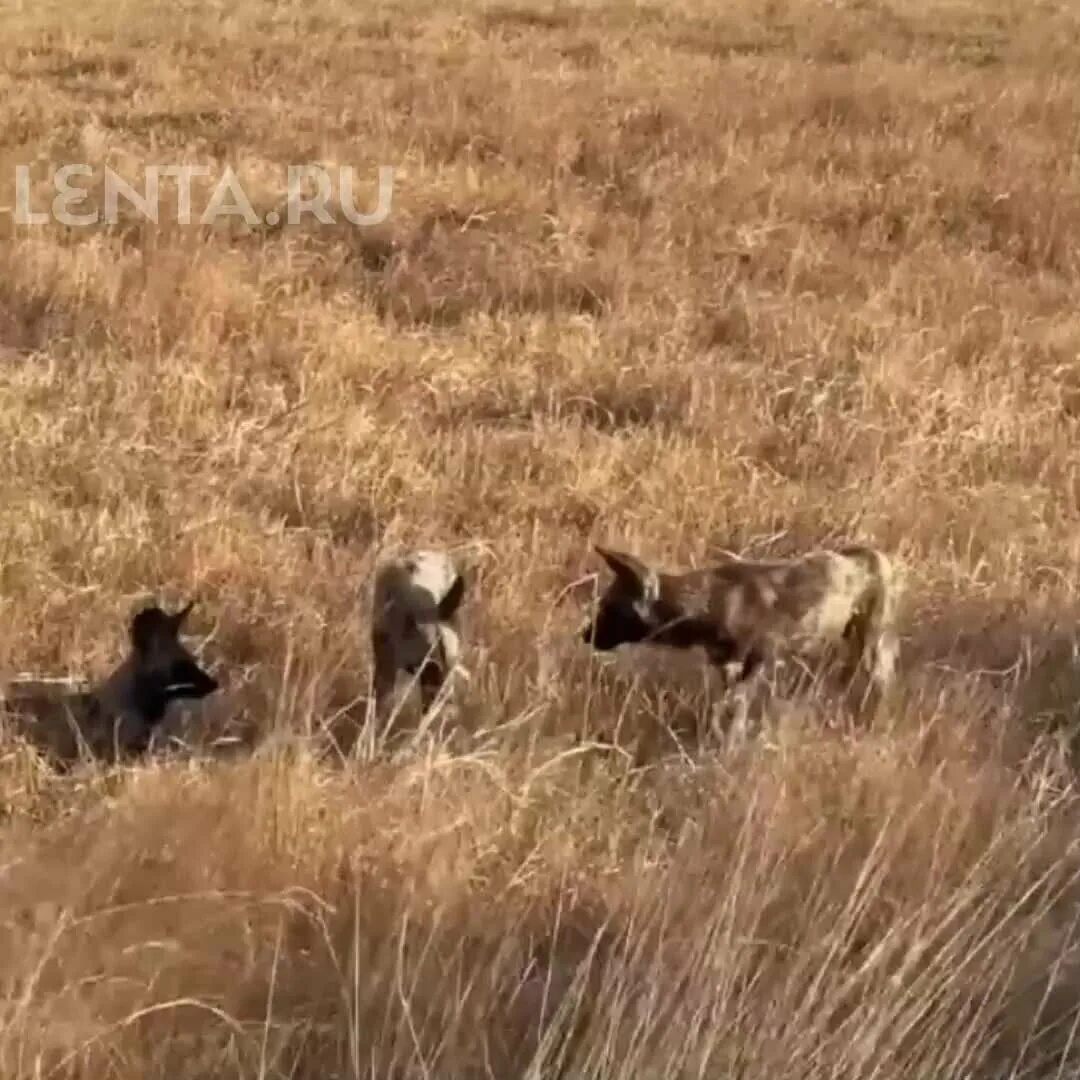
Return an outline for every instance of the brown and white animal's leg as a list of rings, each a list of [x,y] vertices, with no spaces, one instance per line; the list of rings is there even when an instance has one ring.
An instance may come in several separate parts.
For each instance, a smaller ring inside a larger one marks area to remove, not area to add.
[[[880,630],[875,644],[871,678],[879,693],[883,695],[888,693],[894,685],[899,658],[899,637],[891,626]]]
[[[842,637],[842,647],[843,659],[840,671],[840,681],[845,690],[851,687],[858,675],[860,670],[868,667],[866,662],[868,646],[874,644],[869,639],[869,620],[867,612],[859,611],[854,614],[845,626]]]
[[[766,664],[767,648],[763,641],[751,640],[742,644],[726,641],[720,645],[707,648],[708,657],[721,674],[727,697],[732,707],[731,732],[740,741],[749,734],[751,706],[757,703],[761,693]]]
[[[756,676],[764,663],[767,649],[761,641],[754,639],[740,644],[730,638],[722,637],[705,645],[707,656],[711,664],[721,671],[726,687],[730,688],[741,683],[749,681]]]
[[[901,587],[900,570],[886,555],[878,554],[878,587],[869,613],[864,649],[871,683],[880,702],[893,690],[899,658],[899,640],[896,628],[897,609]]]
[[[865,671],[869,681],[868,690],[873,689],[881,699],[894,685],[899,652],[899,642],[895,627],[895,614],[897,587],[895,571],[889,559],[878,553],[875,579],[868,592],[864,606],[849,620],[843,635],[847,653],[844,674],[846,684],[850,686],[861,667]]]
[[[851,691],[861,670],[866,678],[858,697],[861,707],[874,700],[880,703],[888,693],[894,682],[897,653],[897,640],[891,629],[878,630],[866,618],[856,618],[851,621],[845,635],[848,654],[841,675],[844,691]]]

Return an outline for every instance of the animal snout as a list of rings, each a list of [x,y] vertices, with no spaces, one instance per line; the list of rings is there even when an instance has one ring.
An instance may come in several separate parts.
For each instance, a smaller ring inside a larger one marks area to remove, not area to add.
[[[198,697],[208,696],[221,688],[219,680],[202,670],[196,669],[171,682],[167,686],[167,692],[175,696]]]

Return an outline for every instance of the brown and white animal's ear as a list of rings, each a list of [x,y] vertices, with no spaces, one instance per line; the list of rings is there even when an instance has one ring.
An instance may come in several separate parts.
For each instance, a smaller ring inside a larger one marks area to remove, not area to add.
[[[447,592],[439,602],[438,607],[438,619],[445,621],[450,619],[454,616],[464,597],[466,586],[465,577],[459,573]]]
[[[622,586],[636,598],[650,604],[655,602],[659,596],[659,579],[657,573],[635,556],[596,545],[595,550],[605,561],[614,573]]]

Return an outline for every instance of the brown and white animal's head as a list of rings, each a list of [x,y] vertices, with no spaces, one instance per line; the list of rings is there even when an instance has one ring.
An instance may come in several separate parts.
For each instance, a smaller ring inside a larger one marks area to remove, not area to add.
[[[744,680],[769,656],[784,648],[809,653],[821,647],[839,647],[853,664],[869,653],[875,680],[883,684],[891,682],[897,648],[894,626],[898,578],[891,560],[873,548],[851,545],[835,551],[819,551],[788,559],[756,562],[733,557],[704,568],[675,574],[655,570],[638,557],[602,547],[595,548],[614,574],[591,620],[581,632],[581,639],[599,651],[608,651],[625,644],[648,643],[678,648],[703,647],[712,662],[723,667],[737,660]]]
[[[194,604],[190,604],[170,615],[154,604],[134,614],[129,625],[130,654],[101,684],[77,686],[58,680],[26,679],[12,681],[5,687],[2,706],[19,721],[19,728],[44,749],[65,762],[77,757],[82,744],[95,756],[110,758],[143,754],[172,701],[199,700],[218,690],[220,683],[205,671],[179,638],[179,632]]]
[[[450,554],[424,548],[386,562],[377,569],[374,588],[372,634],[376,702],[380,703],[392,691],[399,672],[418,677],[425,708],[430,705],[436,694],[452,675],[466,673],[461,661],[461,645],[456,618],[466,591],[466,580]]]
[[[599,651],[611,651],[625,644],[645,643],[683,649],[701,645],[715,663],[728,663],[736,653],[736,641],[710,609],[714,582],[709,570],[693,570],[680,574],[667,573],[649,566],[637,556],[597,545],[595,549],[615,575],[599,600],[595,614],[581,632],[580,639]]]
[[[659,609],[660,591],[659,575],[635,556],[597,546],[595,550],[615,574],[599,601],[595,616],[581,632],[581,639],[599,651],[609,651],[623,644],[642,642],[660,630],[662,613]]]

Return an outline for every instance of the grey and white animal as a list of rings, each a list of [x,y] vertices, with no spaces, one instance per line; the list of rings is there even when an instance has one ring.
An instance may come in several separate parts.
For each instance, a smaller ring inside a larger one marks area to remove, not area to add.
[[[129,624],[130,654],[98,685],[62,680],[23,678],[10,680],[3,689],[0,708],[14,728],[63,769],[84,755],[112,762],[142,756],[173,701],[202,699],[219,689],[219,682],[205,671],[179,638],[179,632],[193,607],[193,601],[170,615],[154,604],[134,614]]]
[[[466,580],[449,553],[423,548],[389,560],[379,566],[375,575],[371,631],[374,668],[374,692],[376,709],[381,709],[394,690],[398,676],[403,672],[418,679],[422,707],[428,709],[452,676],[468,675],[461,661],[461,645],[456,616],[466,591]]]
[[[809,658],[828,651],[841,654],[843,680],[849,684],[863,667],[878,691],[888,691],[894,681],[900,646],[896,630],[897,604],[901,589],[899,565],[882,552],[869,546],[849,545],[837,549],[816,551],[789,559],[753,561],[732,557],[703,568],[675,574],[657,570],[632,555],[599,546],[595,548],[615,575],[580,637],[600,652],[629,643],[649,643],[682,649],[702,647],[713,665],[735,673],[735,684],[744,683],[767,663],[793,655]]]

